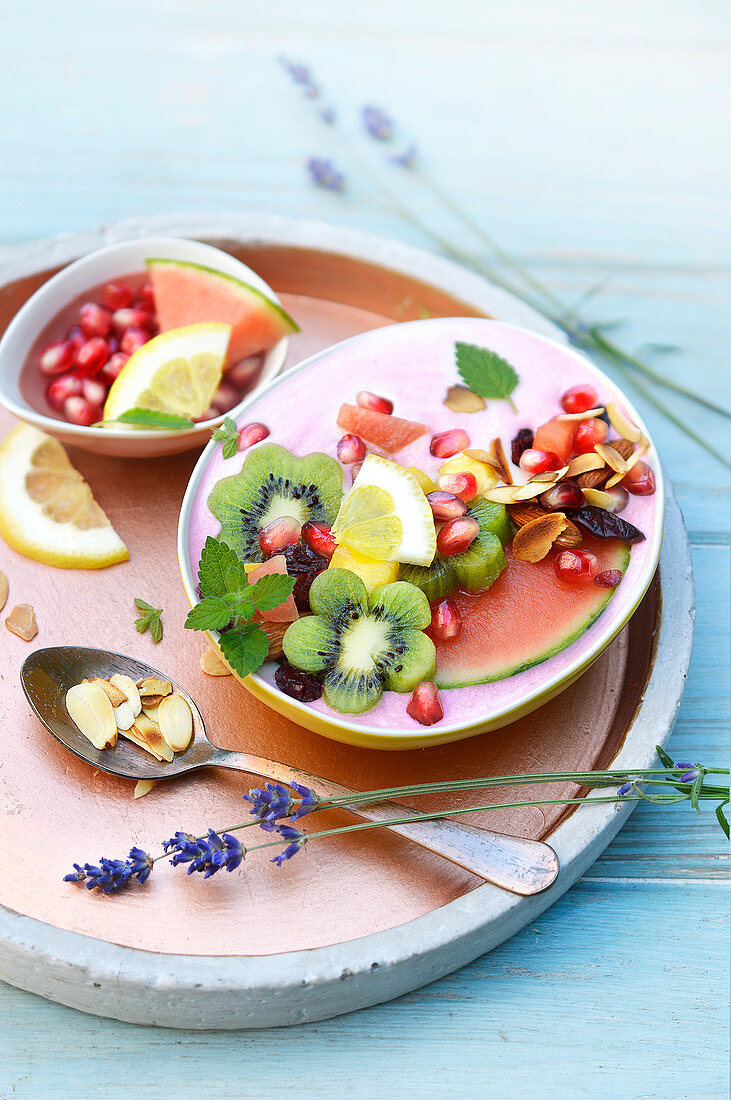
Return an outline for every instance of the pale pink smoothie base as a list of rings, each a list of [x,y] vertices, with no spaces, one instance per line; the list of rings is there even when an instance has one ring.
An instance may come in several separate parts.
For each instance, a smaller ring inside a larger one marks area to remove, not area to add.
[[[577,353],[531,333],[500,322],[477,318],[450,318],[391,325],[357,337],[319,355],[302,369],[295,367],[244,410],[238,424],[260,421],[271,429],[267,442],[279,443],[300,457],[317,450],[336,458],[336,444],[343,434],[336,421],[341,404],[354,402],[359,389],[370,390],[394,401],[394,414],[429,426],[426,434],[393,457],[404,466],[414,465],[434,478],[441,463],[428,452],[432,434],[460,427],[468,433],[473,447],[486,449],[497,435],[509,454],[510,441],[521,427],[534,428],[561,412],[560,397],[568,387],[587,382],[597,389],[600,405],[611,400],[628,409],[620,391]],[[494,683],[440,691],[445,718],[433,729],[476,722],[490,714],[503,713],[542,689],[568,666],[587,660],[601,637],[611,637],[620,628],[651,580],[647,565],[658,558],[662,519],[662,492],[649,497],[631,496],[622,517],[640,528],[647,540],[632,547],[628,569],[612,600],[594,624],[564,651],[524,672]],[[512,396],[517,412],[504,400],[489,400],[485,410],[472,414],[456,414],[443,404],[448,386],[460,382],[455,361],[455,341],[472,343],[491,349],[509,361],[518,373],[519,383]],[[248,451],[224,461],[220,446],[204,451],[200,465],[206,464],[193,497],[188,534],[188,550],[193,577],[206,536],[219,534],[220,525],[208,508],[207,499],[216,481],[239,472]],[[382,729],[423,730],[405,711],[409,696],[386,692],[376,707],[362,716],[342,716],[350,723]],[[271,661],[257,674],[273,691],[275,664]],[[310,707],[336,719],[341,717],[319,700]],[[659,475],[658,457],[652,446],[645,458]],[[344,492],[350,487],[350,470],[344,469]],[[526,480],[514,468],[515,481]]]

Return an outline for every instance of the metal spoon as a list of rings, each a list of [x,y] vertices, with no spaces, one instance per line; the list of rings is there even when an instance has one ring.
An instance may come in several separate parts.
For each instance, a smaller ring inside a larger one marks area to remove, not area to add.
[[[160,763],[132,743],[120,737],[115,749],[98,750],[85,738],[71,720],[64,704],[67,689],[87,678],[97,676],[106,679],[118,672],[137,680],[148,676],[169,679],[168,675],[127,656],[105,650],[68,646],[38,649],[26,658],[20,674],[23,689],[34,713],[59,742],[97,769],[130,779],[165,779],[207,766],[232,768],[268,780],[288,784],[294,781],[313,788],[322,799],[338,798],[356,793],[339,784],[268,759],[216,747],[207,738],[202,717],[191,697],[176,683],[173,687],[187,700],[193,714],[194,736],[188,749],[175,755],[171,763]],[[388,826],[393,832],[414,842],[486,880],[519,895],[533,895],[547,889],[558,875],[559,865],[555,851],[543,842],[513,837],[444,819]],[[366,806],[342,807],[358,817],[377,822],[407,815],[409,810],[393,802],[381,802]]]

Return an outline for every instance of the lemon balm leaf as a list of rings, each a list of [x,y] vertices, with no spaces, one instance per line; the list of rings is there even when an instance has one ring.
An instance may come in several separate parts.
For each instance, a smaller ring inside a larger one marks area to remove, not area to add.
[[[211,596],[221,596],[244,589],[249,585],[244,567],[231,547],[217,539],[208,536],[201,553],[198,575],[201,595],[203,598]]]
[[[293,591],[296,581],[296,577],[280,574],[270,574],[262,577],[250,587],[250,596],[257,611],[269,611],[279,606],[286,601]]]
[[[228,631],[221,635],[219,642],[222,652],[226,660],[240,676],[246,676],[256,671],[267,658],[269,650],[269,641],[264,631],[257,624],[249,622],[234,630]]]
[[[183,430],[195,427],[194,422],[189,418],[182,416],[139,407],[134,407],[123,412],[113,420],[103,420],[100,424],[118,423],[133,426],[163,429]]]
[[[215,441],[222,443],[222,458],[227,459],[232,457],[238,452],[239,444],[238,430],[235,421],[230,417],[226,417],[221,425],[213,430],[211,438]]]
[[[455,347],[457,368],[462,379],[471,391],[485,398],[506,400],[514,411],[518,411],[511,397],[519,382],[519,376],[511,364],[496,353],[485,348],[456,341]]]
[[[149,629],[150,634],[155,645],[163,638],[163,627],[161,619],[163,609],[154,607],[145,601],[139,598],[134,598],[134,606],[141,615],[134,622],[134,626],[139,633],[144,633]]]

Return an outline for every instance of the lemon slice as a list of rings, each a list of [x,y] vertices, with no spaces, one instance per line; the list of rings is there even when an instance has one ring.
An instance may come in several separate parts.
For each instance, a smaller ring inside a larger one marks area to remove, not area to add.
[[[0,446],[0,534],[10,546],[27,557],[62,568],[100,568],[126,560],[129,556],[127,549],[94,499],[90,488],[81,475],[71,464],[62,445],[55,439],[26,424],[20,424],[10,432]]]
[[[232,326],[218,323],[201,323],[168,331],[152,339],[132,355],[111,387],[104,408],[104,420],[114,420],[131,408],[142,408],[194,418],[199,417],[207,410],[221,379]]]
[[[433,561],[436,551],[436,531],[432,512],[423,490],[412,473],[397,463],[372,454],[367,456],[350,492],[345,496],[333,528],[333,533],[340,544],[355,552],[380,561],[391,561],[427,566]]]

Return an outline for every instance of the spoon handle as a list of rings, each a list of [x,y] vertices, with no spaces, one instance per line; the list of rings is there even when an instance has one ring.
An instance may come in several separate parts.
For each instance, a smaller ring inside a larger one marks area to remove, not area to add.
[[[558,873],[559,861],[554,849],[544,842],[510,836],[444,819],[387,826],[395,833],[441,856],[489,882],[511,892],[525,896],[540,893],[551,885]],[[358,793],[337,783],[267,759],[219,748],[208,764],[244,771],[263,779],[289,785],[293,781],[313,788],[320,798],[327,799],[346,797]],[[341,808],[364,819],[377,822],[408,815],[409,809],[394,802],[379,802],[371,805],[347,806]]]

